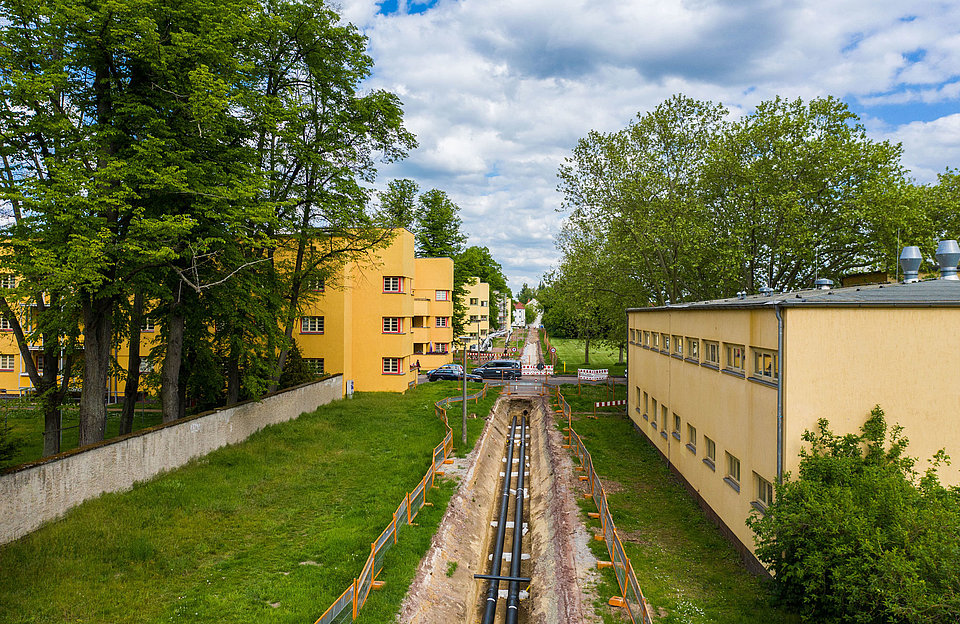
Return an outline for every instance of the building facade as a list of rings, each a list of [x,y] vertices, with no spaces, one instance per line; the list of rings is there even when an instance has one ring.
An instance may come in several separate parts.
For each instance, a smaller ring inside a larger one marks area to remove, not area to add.
[[[449,258],[416,258],[415,263],[413,338],[413,358],[420,363],[421,370],[436,368],[450,361],[453,341],[453,260]]]
[[[750,561],[754,547],[753,534],[744,523],[751,513],[763,513],[773,498],[773,484],[789,471],[796,475],[804,430],[814,430],[822,417],[836,434],[858,432],[874,406],[881,405],[889,425],[900,424],[910,442],[908,453],[925,461],[942,448],[955,457],[960,453],[960,430],[952,424],[960,410],[960,397],[953,374],[960,368],[960,349],[943,332],[960,322],[960,281],[930,281],[807,291],[628,310],[628,408],[631,419]],[[956,464],[941,468],[941,478],[946,484],[960,485],[960,472]]]
[[[464,336],[472,342],[482,341],[489,332],[489,316],[490,312],[489,301],[489,284],[482,282],[476,277],[470,277],[465,284],[465,302],[467,310],[464,322]]]
[[[513,317],[512,326],[515,328],[522,328],[526,326],[526,315],[525,304],[516,301],[513,306]]]

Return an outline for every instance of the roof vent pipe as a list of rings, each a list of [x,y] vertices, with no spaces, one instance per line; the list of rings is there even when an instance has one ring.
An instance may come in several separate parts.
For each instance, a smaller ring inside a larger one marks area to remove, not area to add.
[[[922,261],[922,255],[918,246],[906,246],[902,251],[899,258],[899,263],[904,273],[904,278],[903,283],[911,283],[919,281],[919,275],[918,271]]]
[[[957,271],[957,266],[960,261],[960,248],[956,240],[943,240],[939,242],[935,256],[942,272],[940,279],[945,280],[958,280]]]
[[[759,289],[759,293],[764,296],[772,296],[774,293],[774,289],[770,287],[763,287]]]
[[[739,300],[741,300],[745,299],[746,295],[746,291],[739,291],[736,293],[738,301]]]
[[[833,281],[827,278],[820,278],[815,281],[815,286],[817,290],[830,290],[834,283]]]

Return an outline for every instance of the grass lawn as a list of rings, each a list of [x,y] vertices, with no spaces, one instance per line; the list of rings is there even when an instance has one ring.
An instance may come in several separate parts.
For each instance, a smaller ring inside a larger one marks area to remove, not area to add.
[[[627,365],[618,363],[619,355],[619,350],[606,347],[592,341],[590,351],[590,361],[588,365],[584,361],[584,341],[579,339],[551,338],[551,345],[557,349],[557,362],[554,369],[556,373],[570,373],[575,374],[578,368],[602,369],[607,368],[611,375],[622,376]],[[543,357],[549,357],[546,352]]]
[[[670,474],[665,464],[625,415],[605,415],[596,420],[574,416],[574,426],[592,456],[595,467],[606,485],[609,506],[641,588],[656,614],[665,612],[657,624],[702,623],[762,624],[800,621],[798,617],[773,605],[768,582],[747,572],[734,549],[708,520],[680,483]],[[605,602],[610,596],[619,595],[614,574],[610,569],[604,571],[597,609],[606,622],[630,621],[624,611],[607,607]],[[576,412],[577,387],[566,384],[561,390]],[[581,503],[584,519],[592,527],[599,527],[599,521],[586,519],[586,512],[596,510],[591,500]],[[609,559],[604,542],[591,542],[591,547],[600,559]]]
[[[315,621],[359,573],[370,551],[370,544],[390,521],[401,498],[415,487],[430,465],[432,448],[441,441],[445,430],[434,414],[433,401],[455,393],[455,383],[423,384],[405,395],[359,392],[354,399],[334,402],[294,421],[268,427],[241,444],[222,449],[124,493],[105,495],[73,509],[66,517],[0,549],[0,623],[65,622],[158,623],[170,621],[299,623]],[[388,551],[380,579],[387,583],[383,590],[372,593],[358,622],[391,622],[455,487],[439,480],[440,488],[428,494],[435,507],[424,507],[417,520],[420,526],[403,528],[397,545]],[[470,411],[485,415],[496,397],[493,392]],[[484,422],[478,417],[470,423],[471,447]],[[459,440],[458,418],[451,418],[457,447]]]

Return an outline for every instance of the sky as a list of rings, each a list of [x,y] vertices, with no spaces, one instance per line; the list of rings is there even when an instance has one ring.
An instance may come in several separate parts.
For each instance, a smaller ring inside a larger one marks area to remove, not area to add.
[[[502,266],[514,293],[525,283],[535,286],[560,260],[554,241],[564,220],[556,172],[579,140],[590,131],[616,132],[676,93],[725,105],[735,119],[775,96],[809,99],[830,95],[840,98],[858,115],[871,138],[902,143],[903,163],[917,183],[936,183],[937,174],[960,165],[960,2],[911,0],[567,0],[336,0],[343,17],[367,35],[375,69],[362,88],[390,90],[402,99],[407,127],[416,134],[420,146],[401,162],[380,166],[379,187],[396,178],[412,178],[424,189],[443,189],[459,207],[468,244],[487,246]]]

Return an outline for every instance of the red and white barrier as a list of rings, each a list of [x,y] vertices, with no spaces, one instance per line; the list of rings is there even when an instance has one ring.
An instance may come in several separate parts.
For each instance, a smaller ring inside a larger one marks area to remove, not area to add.
[[[627,405],[627,400],[615,400],[611,401],[603,401],[595,402],[595,408],[611,406],[620,406]]]
[[[537,365],[522,365],[522,375],[552,375],[555,368],[551,365],[545,365],[543,369],[539,369]]]
[[[578,375],[578,380],[585,381],[601,381],[609,378],[608,369],[578,369],[577,373]]]

